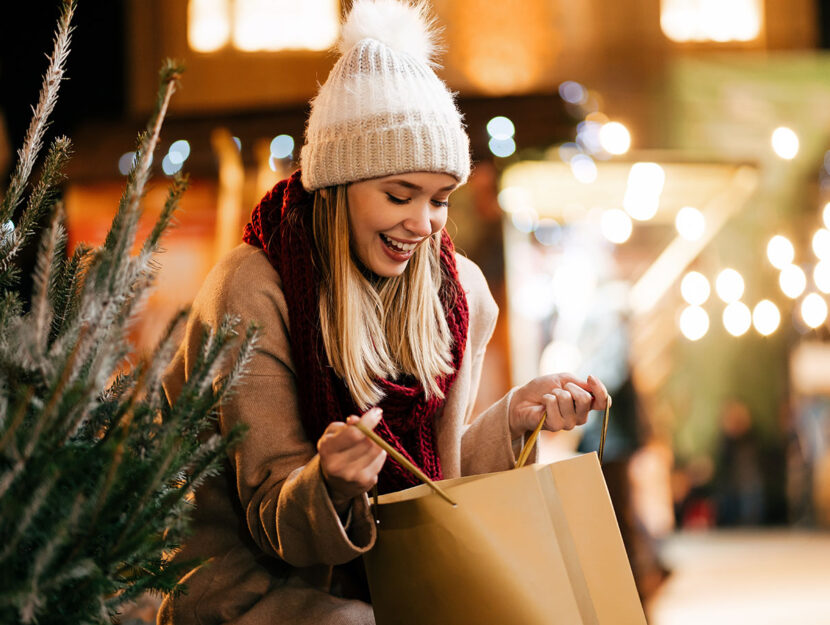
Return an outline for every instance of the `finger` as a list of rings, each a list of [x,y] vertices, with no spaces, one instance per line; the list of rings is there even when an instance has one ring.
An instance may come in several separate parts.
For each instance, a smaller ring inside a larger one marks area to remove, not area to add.
[[[371,430],[374,430],[382,417],[382,409],[378,407],[373,407],[362,415],[359,420],[361,424]]]
[[[585,423],[592,404],[593,398],[589,392],[572,383],[567,383],[565,388],[571,395],[575,409],[575,418],[577,426]]]
[[[570,430],[576,425],[576,413],[573,399],[571,395],[567,390],[561,389],[553,389],[552,394],[556,397],[559,411],[563,421],[563,429]]]
[[[331,432],[327,427],[327,431],[320,440],[318,448],[323,445],[328,453],[339,453],[358,445],[372,443],[356,428],[347,426],[346,423],[338,422],[338,425],[330,424]]]
[[[553,393],[549,393],[542,396],[542,400],[544,405],[547,416],[545,424],[545,429],[552,431],[558,431],[564,428],[564,420],[561,416],[557,397]]]
[[[589,390],[593,396],[592,409],[599,410],[604,410],[610,401],[607,389],[602,382],[593,376],[588,376],[588,382]]]

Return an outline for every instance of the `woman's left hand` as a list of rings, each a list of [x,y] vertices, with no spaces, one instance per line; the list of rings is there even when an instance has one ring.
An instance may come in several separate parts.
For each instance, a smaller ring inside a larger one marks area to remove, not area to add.
[[[567,373],[562,373],[537,377],[518,389],[512,398],[509,413],[510,430],[513,439],[535,429],[544,414],[547,414],[544,429],[552,431],[569,430],[586,422],[588,414],[591,410],[604,410],[608,401],[608,392],[599,380],[590,375],[586,381]]]

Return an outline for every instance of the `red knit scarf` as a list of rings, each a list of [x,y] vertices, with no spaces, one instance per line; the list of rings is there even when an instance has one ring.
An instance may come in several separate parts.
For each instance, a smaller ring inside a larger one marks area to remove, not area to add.
[[[360,414],[345,385],[328,363],[320,329],[318,296],[321,279],[312,257],[311,219],[313,196],[303,190],[299,170],[289,178],[280,182],[265,195],[253,211],[250,222],[245,227],[243,241],[262,249],[280,276],[288,308],[291,350],[295,368],[301,420],[309,440],[316,442],[330,422]],[[377,433],[433,479],[442,479],[442,472],[436,446],[435,420],[444,401],[435,397],[426,399],[422,385],[410,375],[396,380],[378,380],[385,397],[378,404],[383,410],[383,418],[376,429]],[[452,352],[453,372],[436,380],[445,395],[456,378],[465,349],[469,315],[467,301],[458,279],[453,245],[445,230],[441,240],[441,258],[443,278],[439,295],[453,341]],[[420,483],[389,456],[379,477],[378,487],[382,493],[400,490]]]

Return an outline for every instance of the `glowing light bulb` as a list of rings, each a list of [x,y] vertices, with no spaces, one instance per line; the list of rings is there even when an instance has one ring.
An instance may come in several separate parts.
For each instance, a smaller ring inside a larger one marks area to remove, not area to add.
[[[603,235],[610,241],[617,244],[623,243],[630,238],[633,228],[633,224],[629,215],[619,209],[608,209],[602,214],[600,227]]]
[[[733,269],[727,268],[720,272],[716,279],[715,285],[717,294],[724,302],[729,303],[737,301],[743,294],[745,286],[744,281],[740,273]]]
[[[787,160],[792,160],[798,154],[799,148],[799,139],[797,135],[792,129],[785,127],[779,127],[773,132],[771,140],[772,147],[775,153],[781,158]]]
[[[602,125],[599,134],[599,140],[602,148],[610,154],[619,155],[626,153],[630,149],[631,141],[631,136],[627,128],[621,122],[609,122]]]
[[[779,284],[782,291],[789,298],[794,299],[800,296],[806,288],[806,275],[799,266],[791,264],[783,268],[779,276]]]
[[[737,337],[743,335],[752,326],[752,316],[750,310],[744,303],[737,301],[729,304],[725,309],[723,315],[723,324],[727,331],[732,335]]]
[[[793,262],[795,252],[793,244],[785,237],[781,235],[776,235],[770,239],[767,248],[767,256],[771,264],[778,269],[782,269]]]
[[[704,309],[698,306],[689,306],[682,311],[679,321],[679,326],[681,331],[686,338],[692,341],[696,341],[702,338],[708,332],[709,326],[709,318]]]
[[[828,311],[827,304],[823,297],[815,293],[810,293],[802,300],[801,307],[801,316],[805,323],[811,328],[816,328],[824,323],[827,317]]]
[[[677,214],[675,221],[676,228],[681,237],[692,242],[698,240],[702,237],[705,230],[705,219],[702,213],[698,209],[688,206],[680,209]]]
[[[684,300],[689,304],[693,306],[700,306],[708,299],[711,291],[710,284],[704,275],[698,272],[693,271],[686,274],[681,282],[681,294]]]
[[[755,306],[752,316],[754,325],[759,334],[766,336],[770,335],[778,328],[781,318],[780,312],[775,304],[769,300],[762,300]]]

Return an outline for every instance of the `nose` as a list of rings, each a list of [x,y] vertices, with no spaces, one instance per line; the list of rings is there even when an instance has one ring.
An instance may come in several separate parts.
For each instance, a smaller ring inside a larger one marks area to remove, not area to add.
[[[404,221],[403,226],[416,237],[421,238],[425,238],[433,233],[432,212],[429,200],[421,202],[413,202],[411,210]]]

